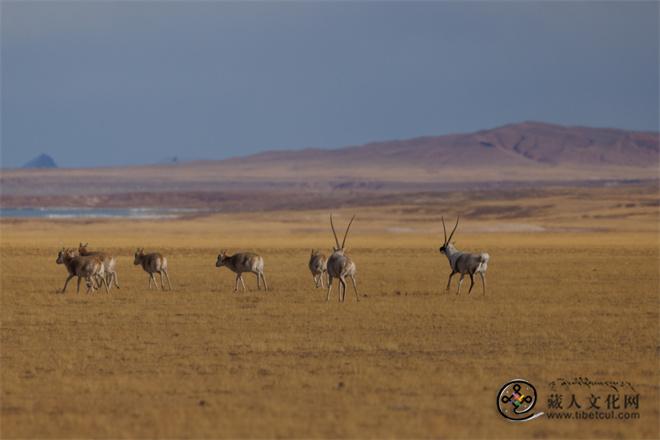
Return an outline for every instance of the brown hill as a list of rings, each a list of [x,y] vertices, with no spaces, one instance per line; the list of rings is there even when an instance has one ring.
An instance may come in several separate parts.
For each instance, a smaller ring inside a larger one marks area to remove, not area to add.
[[[525,122],[472,133],[420,137],[411,139],[379,142],[330,150],[312,149],[288,151],[271,151],[225,161],[236,163],[284,161],[297,164],[323,162],[365,163],[371,165],[410,165],[424,167],[522,165],[584,165],[589,167],[606,166],[657,166],[659,157],[658,132],[636,132],[623,130],[583,127],[569,127],[536,122]]]

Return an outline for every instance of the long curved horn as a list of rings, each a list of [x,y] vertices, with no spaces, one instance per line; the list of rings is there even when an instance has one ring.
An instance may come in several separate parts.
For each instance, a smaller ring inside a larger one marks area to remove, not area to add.
[[[339,248],[339,242],[336,233],[333,223],[333,218],[331,213],[330,217],[330,221],[333,234],[336,242],[337,248],[338,250]]]
[[[341,248],[343,249],[345,244],[348,233],[352,223],[355,217],[355,215],[354,214],[350,221],[347,227],[342,244],[342,246]]]
[[[456,224],[450,235],[448,240],[447,241],[447,245],[450,242],[458,225],[460,216],[458,216],[457,219]]]
[[[444,234],[444,239],[443,246],[447,244],[447,237],[446,230],[445,226],[444,217],[441,217],[442,221],[443,228]]]

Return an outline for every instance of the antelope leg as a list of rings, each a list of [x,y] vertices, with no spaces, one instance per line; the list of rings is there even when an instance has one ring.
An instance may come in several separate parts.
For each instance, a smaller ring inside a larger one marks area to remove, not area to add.
[[[169,290],[173,290],[172,287],[169,277],[168,271],[167,270],[163,270],[164,273],[168,283],[168,286]]]
[[[469,295],[474,285],[474,283],[473,274],[469,274],[471,282],[470,288],[468,293]]]
[[[346,282],[344,277],[341,277],[339,278],[340,282],[340,302],[344,302],[345,301],[346,287]]]
[[[97,274],[98,275],[96,275],[92,277],[94,290],[99,289],[105,284],[107,287],[107,281],[105,277]]]
[[[459,280],[457,292],[457,296],[460,292],[461,284],[462,284],[465,274],[461,274],[461,276]]]
[[[357,290],[356,283],[355,279],[353,275],[350,276],[350,277],[353,285],[356,297],[356,301],[359,301],[358,291]]]
[[[260,283],[260,278],[261,278],[259,273],[258,272],[255,274],[257,279],[257,284],[258,290],[261,290]]]
[[[453,271],[452,272],[449,276],[447,284],[446,291],[449,291],[450,287],[450,284],[452,277],[457,273]]]
[[[66,280],[63,288],[61,292],[61,293],[65,293],[68,283],[75,275],[69,275]]]
[[[235,287],[234,292],[238,292],[238,288],[240,275],[238,274],[237,273],[236,278]]]
[[[326,299],[326,302],[328,302],[330,293],[332,288],[332,284],[333,278],[330,276],[329,275],[328,282],[328,287]]]
[[[113,270],[112,275],[112,279],[114,282],[115,286],[119,289],[120,287],[118,283],[118,276],[115,270],[114,272]]]
[[[265,276],[263,272],[260,273],[260,274],[263,282],[265,291],[267,291],[269,290],[266,282]]]
[[[479,272],[480,278],[481,276],[483,291],[484,296],[486,292],[486,286],[485,275],[481,272]]]
[[[243,287],[244,292],[247,292],[247,289],[245,285],[244,281],[242,277],[242,273],[239,277],[239,278],[241,282],[242,287]]]
[[[77,285],[77,289],[76,293],[79,293],[80,287],[81,278],[82,277],[78,276]]]

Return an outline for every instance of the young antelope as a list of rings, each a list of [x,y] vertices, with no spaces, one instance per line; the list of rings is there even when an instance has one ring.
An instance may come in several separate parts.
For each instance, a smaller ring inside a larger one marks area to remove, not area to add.
[[[308,264],[310,271],[312,274],[316,289],[317,288],[324,288],[325,287],[323,283],[324,274],[327,272],[327,257],[318,250],[312,250],[311,252],[310,259]]]
[[[62,248],[58,253],[56,263],[64,265],[69,273],[61,293],[65,293],[69,281],[74,277],[78,277],[77,286],[77,293],[79,293],[81,279],[85,278],[88,293],[96,288],[95,281],[99,281],[99,286],[104,283],[107,294],[109,291],[104,266],[101,260],[95,256],[77,256],[73,249],[66,249]]]
[[[220,268],[224,266],[228,268],[236,274],[236,279],[234,292],[238,291],[239,280],[243,288],[243,291],[247,291],[244,281],[242,277],[242,273],[247,272],[254,273],[257,278],[257,286],[259,291],[261,288],[260,281],[263,281],[264,287],[267,292],[268,288],[264,274],[264,262],[263,257],[254,253],[247,252],[243,253],[237,253],[233,255],[227,255],[227,250],[222,250],[218,256],[216,262],[216,267]]]
[[[456,225],[447,239],[444,218],[442,218],[444,236],[445,240],[439,251],[447,257],[452,271],[449,276],[446,290],[449,291],[451,279],[457,272],[461,274],[458,285],[457,294],[459,294],[461,285],[466,274],[470,277],[471,283],[468,295],[474,286],[474,279],[473,277],[475,273],[479,274],[482,281],[483,292],[484,296],[486,292],[486,285],[485,276],[489,259],[490,258],[488,253],[475,254],[465,253],[458,250],[451,241],[460,219],[457,217]]]
[[[118,278],[117,273],[115,268],[116,264],[116,260],[114,256],[111,255],[104,252],[94,251],[88,251],[88,243],[79,243],[78,254],[81,256],[96,256],[100,258],[104,266],[105,271],[106,275],[106,281],[111,289],[113,283],[119,290]]]
[[[160,275],[161,289],[165,290],[163,282],[163,273],[167,279],[169,291],[173,289],[172,288],[168,273],[167,259],[159,253],[144,254],[144,248],[138,248],[135,253],[134,265],[141,265],[144,271],[149,274],[149,282],[148,286],[150,290],[152,280],[157,289],[158,285],[154,273],[158,273]]]

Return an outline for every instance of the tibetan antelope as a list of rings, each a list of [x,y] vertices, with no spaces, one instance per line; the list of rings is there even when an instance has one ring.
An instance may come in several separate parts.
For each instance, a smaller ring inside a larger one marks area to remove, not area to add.
[[[348,225],[341,246],[339,243],[333,222],[333,218],[331,214],[330,219],[332,231],[335,239],[336,247],[333,248],[333,252],[327,261],[328,285],[328,289],[326,299],[327,303],[332,287],[333,278],[339,278],[339,301],[342,302],[345,300],[346,288],[346,277],[350,277],[354,288],[357,302],[359,299],[355,280],[356,266],[352,260],[345,252],[345,244],[348,233],[355,216],[352,217]]]
[[[98,280],[99,286],[104,283],[107,294],[109,291],[103,263],[97,256],[78,256],[74,250],[62,248],[58,253],[56,263],[64,265],[69,273],[61,293],[65,293],[69,281],[74,277],[78,277],[77,288],[79,294],[81,278],[85,278],[88,293],[96,289],[96,283]]]
[[[222,250],[217,258],[216,265],[219,268],[224,266],[228,268],[236,274],[236,280],[234,292],[238,291],[239,280],[242,285],[244,291],[247,291],[242,275],[243,272],[247,272],[254,273],[257,278],[257,286],[260,291],[261,287],[259,281],[263,281],[264,287],[267,292],[268,288],[264,274],[264,262],[263,257],[254,253],[244,252],[246,253],[237,253],[233,255],[227,255],[227,250]]]
[[[149,282],[148,286],[150,290],[152,280],[157,289],[158,285],[154,273],[158,273],[160,275],[161,289],[165,290],[163,282],[163,273],[165,276],[168,283],[169,290],[172,290],[172,288],[168,273],[167,259],[159,253],[144,254],[144,248],[138,248],[135,253],[134,258],[134,265],[141,265],[144,271],[149,274]]]
[[[487,265],[490,257],[488,253],[474,254],[465,253],[458,250],[451,241],[459,222],[459,218],[457,217],[456,225],[447,239],[444,217],[442,220],[444,235],[444,243],[439,249],[440,253],[444,254],[448,259],[452,271],[449,277],[446,290],[449,291],[451,279],[457,272],[461,274],[458,285],[457,294],[459,294],[461,285],[466,274],[470,276],[471,283],[468,295],[474,286],[474,274],[477,273],[481,276],[483,291],[484,296],[486,292],[486,287],[485,274],[487,270]]]
[[[327,257],[318,250],[312,250],[311,252],[310,259],[308,265],[311,272],[313,276],[314,283],[316,288],[324,288],[323,281],[324,274],[327,272]]]
[[[115,286],[119,289],[117,273],[115,268],[116,264],[116,260],[114,256],[103,252],[95,251],[88,251],[88,243],[79,243],[78,254],[81,256],[96,256],[100,258],[103,263],[106,275],[106,280],[109,287],[112,287],[113,281]]]

